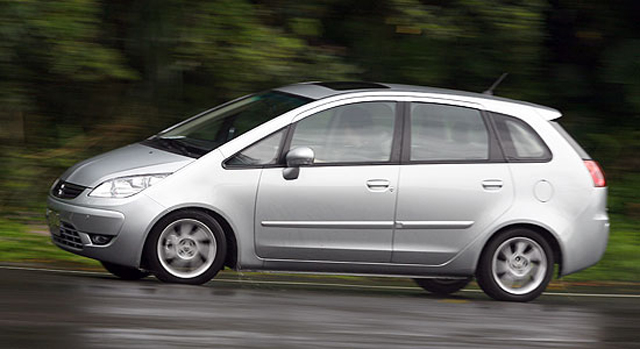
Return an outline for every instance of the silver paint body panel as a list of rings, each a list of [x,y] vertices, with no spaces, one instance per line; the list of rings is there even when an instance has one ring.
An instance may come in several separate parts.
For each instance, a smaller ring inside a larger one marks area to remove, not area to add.
[[[112,178],[143,174],[166,173],[174,172],[195,160],[194,159],[159,150],[154,149],[141,144],[132,144],[122,148],[116,149],[78,163],[67,170],[61,177],[66,181],[75,184],[93,188],[105,181]]]
[[[472,241],[481,234],[512,205],[514,194],[509,165],[505,163],[493,163],[489,164],[421,164],[405,165],[401,167],[396,219],[403,226],[396,230],[394,237],[394,249],[392,261],[398,263],[436,265],[444,263],[459,253]],[[485,189],[482,185],[483,180],[496,178],[503,181],[502,187],[496,190]]]
[[[606,210],[606,188],[595,188],[582,160],[548,121],[561,117],[555,109],[495,97],[455,91],[396,85],[387,90],[335,91],[315,85],[301,84],[277,89],[319,99],[282,115],[247,132],[197,160],[136,144],[109,152],[75,165],[61,176],[62,180],[92,188],[109,179],[136,174],[173,173],[168,177],[138,194],[125,199],[104,199],[88,197],[89,188],[76,198],[64,200],[49,196],[48,207],[60,215],[61,220],[74,225],[81,233],[97,233],[116,236],[107,246],[86,246],[77,254],[117,264],[139,267],[146,237],[156,222],[170,212],[183,208],[203,208],[217,213],[229,223],[237,242],[237,269],[427,276],[461,276],[473,274],[484,244],[500,229],[515,224],[530,224],[546,229],[556,238],[562,254],[562,275],[575,272],[597,263],[606,248],[609,226]],[[510,115],[526,122],[539,134],[552,151],[553,159],[546,163],[432,164],[302,167],[298,179],[287,181],[282,178],[282,168],[231,169],[223,166],[225,160],[262,138],[296,121],[328,108],[362,101],[415,101],[463,106]],[[535,185],[543,179],[553,187],[553,196],[544,203],[536,198]],[[371,179],[389,181],[389,188],[371,191],[365,183]],[[481,185],[484,180],[501,180],[500,190],[488,190]]]
[[[399,165],[365,165],[361,166],[319,166],[301,168],[299,178],[295,180],[284,180],[281,168],[264,169],[260,181],[256,204],[256,214],[255,241],[257,255],[263,258],[277,258],[308,260],[358,261],[387,263],[391,260],[394,213],[397,191],[389,188],[397,187]],[[376,178],[383,178],[389,181],[390,187],[382,190],[367,188],[367,181]],[[264,221],[280,221],[279,226],[257,224]]]

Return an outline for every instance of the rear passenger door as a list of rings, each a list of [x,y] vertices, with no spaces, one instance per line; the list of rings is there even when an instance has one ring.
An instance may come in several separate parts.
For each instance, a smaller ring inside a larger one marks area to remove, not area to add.
[[[512,181],[508,165],[504,160],[499,145],[488,120],[480,110],[472,107],[418,102],[410,103],[404,134],[402,162],[400,167],[398,200],[393,245],[392,262],[409,264],[440,265],[450,260],[476,238],[495,220],[510,207],[514,197]]]

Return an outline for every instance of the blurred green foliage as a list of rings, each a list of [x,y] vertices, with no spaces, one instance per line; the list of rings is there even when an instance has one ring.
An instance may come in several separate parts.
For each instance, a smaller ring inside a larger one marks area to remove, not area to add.
[[[202,2],[135,0],[125,1],[73,0],[0,0],[0,207],[0,215],[41,222],[48,187],[67,167],[84,158],[142,139],[190,115],[236,96],[289,83],[312,80],[365,80],[417,84],[483,92],[503,71],[511,74],[495,92],[499,95],[556,107],[564,112],[562,123],[605,169],[610,186],[610,211],[626,219],[640,219],[640,78],[640,2],[634,0],[439,0],[219,0]],[[618,244],[617,236],[637,234],[613,225],[612,243]]]

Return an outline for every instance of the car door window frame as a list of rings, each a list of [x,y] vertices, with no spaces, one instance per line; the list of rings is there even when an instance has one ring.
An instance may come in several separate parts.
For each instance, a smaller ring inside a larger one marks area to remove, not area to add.
[[[505,163],[506,161],[495,130],[486,111],[478,107],[463,105],[459,105],[452,103],[429,101],[421,101],[417,100],[406,103],[404,114],[404,125],[401,156],[401,164],[475,164],[498,163]],[[487,132],[489,147],[489,155],[487,159],[474,159],[462,160],[458,159],[446,160],[442,159],[434,160],[411,160],[411,107],[415,104],[431,104],[454,107],[459,107],[472,109],[477,111],[480,115]]]
[[[394,164],[399,164],[400,160],[402,136],[404,125],[404,106],[405,102],[387,98],[382,99],[360,101],[354,101],[322,109],[292,123],[286,135],[285,143],[281,150],[279,160],[280,166],[285,166],[285,158],[287,153],[290,149],[295,129],[300,122],[332,108],[338,108],[350,105],[354,105],[366,103],[394,103],[395,107],[394,130],[393,130],[390,156],[389,160],[381,161],[336,162],[316,163],[302,166],[307,167],[347,166],[385,165]]]
[[[395,108],[394,129],[393,131],[390,158],[388,161],[373,162],[347,162],[321,163],[309,165],[302,165],[308,167],[331,166],[378,165],[399,164],[402,150],[402,134],[404,129],[406,109],[409,103],[388,98],[384,98],[380,99],[376,98],[371,100],[348,101],[344,103],[316,110],[312,113],[300,119],[295,118],[292,123],[271,133],[248,145],[227,158],[222,163],[223,168],[233,170],[264,168],[282,168],[286,167],[286,155],[290,148],[296,126],[300,122],[315,115],[330,109],[356,104],[367,103],[395,103]],[[248,165],[230,164],[229,161],[234,157],[260,142],[285,129],[285,134],[279,146],[276,164],[256,165]]]

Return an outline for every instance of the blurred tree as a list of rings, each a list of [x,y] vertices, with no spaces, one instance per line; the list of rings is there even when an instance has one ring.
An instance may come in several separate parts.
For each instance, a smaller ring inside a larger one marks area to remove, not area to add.
[[[193,3],[174,0],[159,2],[148,0],[103,2],[95,0],[22,1],[0,0],[0,101],[5,107],[0,112],[2,125],[0,153],[0,209],[23,210],[34,204],[42,206],[43,193],[53,177],[74,162],[91,155],[147,136],[192,113],[245,93],[301,80],[354,78],[356,70],[336,54],[336,50],[318,45],[311,45],[306,39],[315,33],[302,29],[309,24],[301,22],[292,30],[271,25],[271,10],[245,0]],[[41,183],[39,190],[33,191],[33,181]]]
[[[73,109],[82,93],[77,93],[99,82],[136,78],[136,73],[127,67],[120,52],[102,43],[103,34],[100,28],[101,5],[98,1],[83,0],[65,1],[19,1],[1,0],[0,7],[0,100],[4,108],[0,109],[0,118],[3,128],[0,150],[0,163],[4,166],[0,170],[0,207],[12,204],[23,208],[43,196],[29,188],[42,172],[48,172],[54,163],[50,162],[32,162],[23,156],[30,151],[58,147],[60,143],[57,131],[79,128],[92,122],[91,118],[80,118],[78,114],[65,112]]]
[[[502,72],[510,72],[509,78],[497,89],[496,94],[557,107],[565,113],[563,122],[596,158],[602,161],[612,182],[612,210],[632,214],[640,207],[638,174],[640,161],[635,155],[640,148],[640,83],[636,76],[640,73],[640,3],[636,0],[405,0],[218,0],[205,2],[137,0],[0,0],[0,179],[0,211],[41,210],[48,184],[66,167],[83,158],[145,137],[189,115],[242,94],[298,81],[356,79],[419,84],[483,92]]]
[[[215,89],[217,95],[226,98],[239,94],[289,83],[307,80],[345,78],[355,71],[353,67],[346,64],[332,52],[321,47],[311,46],[304,37],[314,35],[315,28],[312,23],[298,19],[293,31],[266,25],[262,19],[267,10],[248,1],[238,0],[223,0],[192,5],[186,5],[183,9],[184,14],[182,26],[177,34],[180,38],[176,48],[176,67],[189,76],[197,76],[200,81],[205,77]]]
[[[547,6],[543,1],[506,1],[498,0],[486,1],[464,0],[444,1],[392,0],[388,1],[352,1],[338,3],[327,17],[328,36],[342,45],[350,48],[347,54],[365,69],[363,75],[366,79],[401,82],[482,91],[504,72],[512,72],[511,82],[520,80],[528,83],[503,85],[513,98],[522,96],[527,92],[536,91],[535,87],[540,71],[538,63],[542,57],[542,47],[544,35],[543,14]]]

